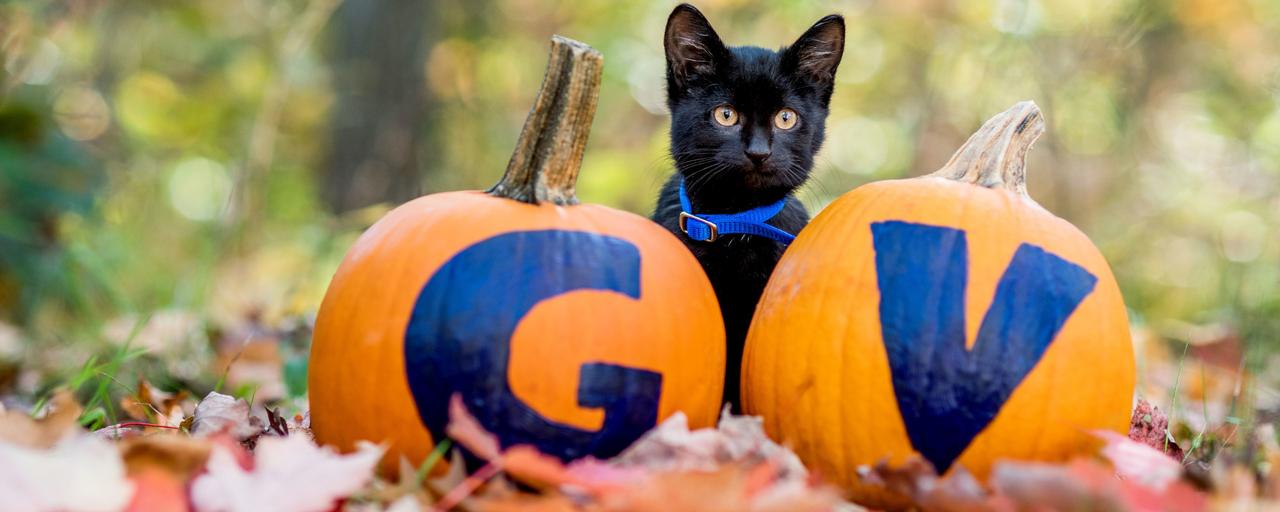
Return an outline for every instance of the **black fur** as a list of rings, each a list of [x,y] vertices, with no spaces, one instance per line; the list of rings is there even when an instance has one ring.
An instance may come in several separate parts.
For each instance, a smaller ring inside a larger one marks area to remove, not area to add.
[[[672,114],[671,149],[677,171],[662,189],[653,218],[681,239],[698,259],[716,291],[725,324],[727,345],[725,400],[739,410],[739,381],[743,345],[756,303],[785,246],[768,238],[746,235],[726,235],[712,242],[692,241],[679,230],[678,185],[683,178],[695,213],[735,213],[785,198],[786,206],[770,223],[794,235],[809,221],[808,213],[792,193],[806,181],[824,137],[825,121],[833,88],[833,78],[843,50],[844,20],[836,14],[822,18],[791,46],[775,51],[754,47],[726,47],[698,9],[683,3],[669,16],[664,41],[667,59],[668,105]],[[773,125],[774,115],[785,106],[799,113],[799,123],[786,131]],[[713,119],[713,109],[730,104],[739,114],[737,125],[723,127]]]

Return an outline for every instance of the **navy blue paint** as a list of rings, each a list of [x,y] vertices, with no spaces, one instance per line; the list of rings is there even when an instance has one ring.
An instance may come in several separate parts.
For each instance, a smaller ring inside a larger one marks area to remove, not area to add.
[[[604,457],[614,456],[656,423],[662,380],[660,373],[604,363],[586,363],[580,369],[579,406],[604,409],[604,426],[597,432],[586,431],[546,419],[514,395],[507,379],[511,336],[524,316],[539,302],[576,290],[608,290],[638,300],[640,293],[640,255],[637,248],[625,240],[587,232],[547,230],[507,233],[483,240],[457,253],[428,280],[417,299],[406,331],[404,350],[409,384],[422,421],[435,439],[443,438],[448,419],[447,406],[451,395],[460,392],[470,412],[506,446],[531,443],[544,452],[569,461],[589,454]]]
[[[871,224],[880,296],[880,313],[883,341],[888,355],[897,400],[912,446],[944,473],[973,439],[990,423],[1017,386],[1033,368],[1070,315],[1095,286],[1097,278],[1083,268],[1037,246],[1021,244],[998,284],[994,298],[981,324],[972,351],[966,349],[964,304],[968,275],[968,253],[965,233],[957,229],[896,221]]]

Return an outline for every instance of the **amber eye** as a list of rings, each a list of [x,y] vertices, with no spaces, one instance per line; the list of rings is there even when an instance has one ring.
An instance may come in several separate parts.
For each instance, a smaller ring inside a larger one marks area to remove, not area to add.
[[[732,107],[728,105],[722,105],[715,108],[713,112],[713,118],[720,125],[728,127],[737,124],[739,116],[738,112]]]
[[[793,109],[785,108],[777,112],[774,118],[774,123],[777,128],[785,130],[793,128],[796,124],[798,120],[798,115]]]

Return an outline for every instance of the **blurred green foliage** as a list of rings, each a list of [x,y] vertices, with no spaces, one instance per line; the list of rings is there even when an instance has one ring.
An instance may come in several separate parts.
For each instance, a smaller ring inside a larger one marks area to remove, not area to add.
[[[795,1],[712,0],[697,2],[729,44],[786,45],[820,16],[837,11],[848,19],[848,40],[828,123],[828,142],[802,198],[814,212],[847,190],[869,181],[919,175],[939,167],[981,121],[1021,99],[1036,100],[1051,124],[1029,160],[1032,197],[1089,234],[1114,267],[1136,326],[1168,339],[1190,340],[1206,332],[1239,334],[1253,350],[1280,347],[1280,246],[1276,238],[1280,196],[1280,3],[1273,0],[901,0]],[[323,202],[319,176],[328,154],[336,86],[360,70],[333,70],[326,58],[327,31],[312,36],[298,26],[335,15],[333,2],[289,0],[81,1],[0,3],[0,301],[0,318],[24,324],[34,342],[93,336],[100,324],[118,315],[166,309],[194,310],[217,326],[253,317],[269,323],[314,312],[332,271],[353,239],[388,205],[335,215]],[[590,43],[606,55],[604,85],[578,191],[581,199],[647,214],[671,164],[667,156],[661,33],[674,2],[598,0],[486,0],[432,2],[418,92],[426,97],[420,139],[412,142],[424,191],[486,187],[500,176],[542,75],[546,39],[555,32]]]

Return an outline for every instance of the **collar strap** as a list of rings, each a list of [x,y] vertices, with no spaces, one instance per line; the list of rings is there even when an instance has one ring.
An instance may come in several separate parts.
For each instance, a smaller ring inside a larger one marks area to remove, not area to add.
[[[785,205],[786,197],[776,202],[737,213],[729,214],[694,214],[682,179],[679,189],[679,197],[682,209],[679,220],[679,226],[682,232],[692,240],[704,242],[711,242],[724,235],[731,234],[745,234],[762,236],[787,245],[795,239],[794,235],[766,223],[780,212]]]

